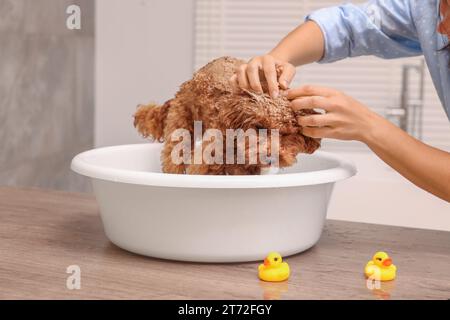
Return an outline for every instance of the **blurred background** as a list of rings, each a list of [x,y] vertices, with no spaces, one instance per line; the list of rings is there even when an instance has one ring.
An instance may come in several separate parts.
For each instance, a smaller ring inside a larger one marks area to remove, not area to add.
[[[0,0],[0,185],[29,186],[68,190],[87,190],[89,187],[86,180],[70,172],[68,166],[73,155],[82,150],[92,147],[94,142],[94,116],[95,82],[94,78],[95,40],[95,2],[88,0],[80,1],[58,0]],[[66,7],[77,2],[83,9],[83,22],[82,29],[75,31],[66,29]]]
[[[267,52],[285,35],[303,21],[305,15],[315,9],[343,3],[338,0],[65,0],[0,0],[0,185],[54,189],[69,191],[91,192],[88,180],[70,172],[70,161],[77,153],[94,147],[145,142],[137,135],[132,123],[132,116],[138,104],[152,101],[161,103],[172,97],[181,83],[190,78],[195,69],[216,57],[230,55],[246,59]],[[313,83],[337,88],[355,97],[424,142],[450,152],[450,126],[421,57],[386,61],[371,57],[359,57],[328,65],[312,65],[299,68],[294,84]],[[328,140],[323,145],[326,150],[340,154],[356,162],[359,172],[356,177],[337,185],[328,218],[434,229],[450,230],[450,204],[416,188],[382,162],[360,143]],[[66,8],[74,4],[81,8],[81,30],[68,30]]]

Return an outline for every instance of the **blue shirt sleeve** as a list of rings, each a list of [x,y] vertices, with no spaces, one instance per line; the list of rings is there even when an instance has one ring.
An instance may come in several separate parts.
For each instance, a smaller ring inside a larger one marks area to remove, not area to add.
[[[320,62],[324,63],[340,60],[345,58],[366,55],[374,55],[386,59],[421,55],[422,51],[414,21],[412,17],[410,7],[410,0],[373,0],[361,5],[347,4],[318,10],[307,16],[305,20],[312,20],[320,26],[325,38],[325,54]]]

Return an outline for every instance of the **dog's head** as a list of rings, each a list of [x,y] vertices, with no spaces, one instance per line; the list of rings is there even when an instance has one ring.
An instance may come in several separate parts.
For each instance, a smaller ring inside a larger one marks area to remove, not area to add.
[[[263,140],[258,133],[258,144],[267,150],[270,156],[271,138],[273,133],[277,133],[279,144],[278,150],[279,158],[278,165],[283,168],[295,164],[297,153],[311,153],[320,147],[320,139],[315,139],[302,135],[302,129],[297,122],[297,117],[307,114],[316,113],[312,110],[306,110],[295,113],[290,106],[289,100],[283,96],[273,99],[267,94],[256,94],[250,91],[235,88],[230,84],[229,80],[236,70],[245,61],[228,57],[224,57],[215,60],[203,67],[195,74],[190,90],[197,93],[196,97],[203,96],[209,100],[204,103],[211,103],[216,105],[218,113],[218,124],[221,130],[232,129],[241,129],[245,131],[252,129],[259,133],[260,129],[268,131]],[[263,73],[260,77],[264,92],[268,92]],[[257,150],[248,150],[248,153],[257,153]]]
[[[266,94],[258,95],[247,90],[224,97],[220,102],[220,108],[219,115],[220,121],[226,129],[241,129],[245,131],[253,129],[257,132],[267,132],[267,140],[265,135],[262,140],[258,134],[259,143],[263,148],[266,147],[269,155],[270,153],[270,143],[272,138],[277,138],[278,144],[277,150],[279,158],[278,166],[283,167],[291,166],[296,160],[296,156],[300,153],[311,153],[320,147],[320,139],[311,138],[303,135],[302,130],[298,123],[297,118],[304,115],[315,113],[312,109],[299,112],[294,112],[290,106],[290,102],[284,97],[273,99]]]

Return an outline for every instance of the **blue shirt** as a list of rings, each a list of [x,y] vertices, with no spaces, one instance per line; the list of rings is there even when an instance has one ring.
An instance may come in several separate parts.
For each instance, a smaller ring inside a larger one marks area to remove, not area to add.
[[[306,19],[314,21],[320,26],[325,38],[325,53],[323,58],[320,62],[331,62],[350,57],[366,55],[372,55],[387,59],[420,55],[424,56],[435,86],[448,118],[450,119],[450,83],[449,50],[444,49],[449,41],[447,37],[437,32],[437,27],[442,19],[439,6],[439,0],[373,0],[361,5],[347,4],[318,10],[309,15]]]

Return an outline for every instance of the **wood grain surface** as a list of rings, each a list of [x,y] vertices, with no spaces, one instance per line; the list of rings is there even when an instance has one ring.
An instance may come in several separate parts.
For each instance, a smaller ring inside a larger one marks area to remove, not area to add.
[[[223,264],[202,264],[167,261],[140,256],[125,251],[110,243],[104,234],[98,209],[95,199],[90,195],[29,189],[0,188],[0,299],[450,299],[450,232],[444,232],[335,221],[328,221],[320,242],[310,250],[286,259],[291,267],[292,276],[287,283],[264,283],[257,279],[257,263]],[[398,268],[398,278],[392,282],[382,283],[381,288],[373,290],[368,289],[362,272],[366,263],[377,250],[384,250],[390,254]],[[66,268],[70,265],[78,265],[81,269],[81,290],[69,290],[66,286]],[[423,212],[428,215],[432,218],[432,212]]]

